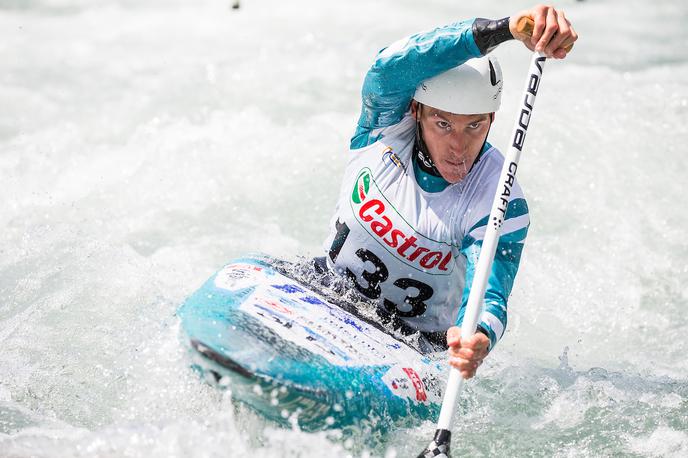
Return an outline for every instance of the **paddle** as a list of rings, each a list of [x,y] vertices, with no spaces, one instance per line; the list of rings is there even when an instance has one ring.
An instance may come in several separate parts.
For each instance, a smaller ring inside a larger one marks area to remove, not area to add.
[[[514,126],[512,141],[505,158],[485,234],[480,255],[471,287],[461,331],[462,338],[467,338],[475,334],[484,299],[485,292],[501,230],[504,221],[515,176],[539,86],[546,57],[543,53],[533,52],[525,88]],[[458,369],[451,367],[434,438],[418,458],[450,457],[451,425],[456,401],[463,384],[463,379]],[[533,27],[532,19],[524,16],[520,18],[517,24],[517,32],[532,35]]]

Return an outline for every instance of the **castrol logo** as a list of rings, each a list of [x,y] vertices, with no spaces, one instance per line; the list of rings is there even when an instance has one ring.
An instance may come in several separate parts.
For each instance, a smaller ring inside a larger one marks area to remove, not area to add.
[[[359,174],[356,180],[352,192],[351,203],[353,214],[366,231],[388,252],[409,266],[426,273],[437,275],[447,275],[452,271],[454,264],[451,249],[448,244],[429,239],[416,231],[397,211],[391,203],[384,197],[375,184],[369,169],[363,169]]]
[[[357,204],[361,204],[365,199],[369,191],[371,178],[370,171],[366,169],[361,172],[358,177],[355,184],[352,195],[352,201]]]

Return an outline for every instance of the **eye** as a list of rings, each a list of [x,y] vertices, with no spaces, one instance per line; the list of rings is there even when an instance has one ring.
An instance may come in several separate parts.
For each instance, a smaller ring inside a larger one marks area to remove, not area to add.
[[[449,131],[450,129],[451,131],[451,125],[449,122],[442,120],[440,120],[436,122],[436,124],[440,129]]]
[[[480,120],[472,123],[471,122],[468,126],[469,129],[473,129],[474,130],[479,128],[481,124]]]

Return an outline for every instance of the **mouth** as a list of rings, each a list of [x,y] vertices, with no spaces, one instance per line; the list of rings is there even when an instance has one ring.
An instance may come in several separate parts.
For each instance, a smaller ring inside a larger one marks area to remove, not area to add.
[[[458,167],[464,166],[465,162],[466,161],[455,162],[447,160],[446,163],[453,167],[459,168]]]

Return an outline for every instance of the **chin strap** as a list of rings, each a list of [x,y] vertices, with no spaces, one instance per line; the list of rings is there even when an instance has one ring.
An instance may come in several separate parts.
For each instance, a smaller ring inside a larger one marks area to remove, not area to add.
[[[494,120],[494,113],[490,113],[490,124],[488,128],[488,130],[482,145],[480,151],[471,167],[471,168],[478,162],[481,157],[486,144],[487,144],[487,139],[488,139],[491,128],[491,126]]]
[[[437,177],[441,177],[440,173],[435,166],[423,137],[423,134],[421,122],[421,116],[423,104],[419,103],[416,115],[416,120],[417,128],[414,149],[414,154],[417,160],[419,167],[425,172]]]

